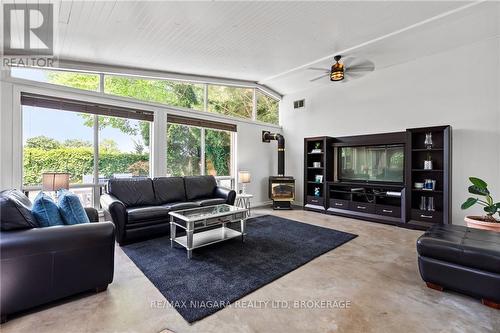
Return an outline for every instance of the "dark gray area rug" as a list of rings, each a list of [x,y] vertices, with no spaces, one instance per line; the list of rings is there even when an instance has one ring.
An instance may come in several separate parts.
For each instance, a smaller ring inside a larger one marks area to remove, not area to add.
[[[301,266],[315,258],[357,237],[356,235],[335,230],[311,225],[270,215],[248,219],[247,224],[247,236],[244,243],[238,238],[194,250],[192,260],[187,259],[186,250],[179,246],[170,249],[170,241],[168,236],[128,245],[121,248],[165,297],[171,305],[190,323],[201,319],[218,311],[229,304]]]

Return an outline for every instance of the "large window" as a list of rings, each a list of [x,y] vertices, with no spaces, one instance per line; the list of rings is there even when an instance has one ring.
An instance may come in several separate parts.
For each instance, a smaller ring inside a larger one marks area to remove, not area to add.
[[[85,125],[85,114],[28,106],[23,106],[23,186],[35,186],[41,184],[43,172],[53,171],[70,172],[70,184],[93,184],[94,153],[93,148],[93,127]]]
[[[106,180],[112,178],[149,176],[149,143],[150,123],[146,121],[113,117],[98,116],[99,128],[99,162],[98,166],[100,182],[102,183]]]
[[[105,75],[104,86],[104,93],[133,98],[150,102],[155,102],[175,106],[199,110],[203,110],[204,104],[204,86],[200,84],[196,84],[173,81],[162,80],[144,79],[133,78],[124,76],[115,76]]]
[[[263,122],[267,123],[278,124],[279,122],[279,101],[268,96],[264,94],[257,90],[256,95],[257,102],[256,109],[256,119]]]
[[[251,119],[253,110],[253,89],[234,87],[224,86],[208,85],[208,111],[230,116]]]
[[[226,176],[231,175],[231,132],[211,129],[205,129],[204,141],[205,143],[205,174],[216,176]]]
[[[34,95],[23,98],[23,187],[33,197],[41,190],[42,173],[52,171],[70,173],[70,187],[78,195],[85,206],[97,206],[100,189],[107,179],[124,177],[149,176],[149,150],[150,121],[136,119],[132,117],[141,117],[139,113],[127,118],[127,110],[112,110],[108,107],[82,104],[68,100],[57,100]],[[122,116],[112,116],[105,113],[118,114],[122,112]],[[78,108],[88,112],[74,112]],[[105,115],[98,115],[100,108]]]
[[[198,175],[202,174],[201,163],[201,129],[196,127],[177,124],[167,124],[167,176],[183,176]]]
[[[59,85],[79,89],[98,92],[104,94],[130,98],[137,100],[162,104],[174,107],[180,107],[200,111],[210,112],[228,116],[274,124],[279,124],[279,103],[277,99],[262,92],[259,88],[221,85],[207,83],[180,81],[99,73],[52,70],[33,68],[13,67],[10,72],[12,77]]]
[[[169,116],[167,127],[167,175],[172,176],[205,175],[212,175],[217,177],[232,176],[232,150],[233,132],[237,131],[235,125],[230,125],[212,122],[176,116]]]
[[[54,84],[85,90],[94,91],[99,91],[99,87],[100,75],[93,73],[75,72],[65,71],[47,70],[32,68],[25,68],[11,67],[11,76],[13,77]]]

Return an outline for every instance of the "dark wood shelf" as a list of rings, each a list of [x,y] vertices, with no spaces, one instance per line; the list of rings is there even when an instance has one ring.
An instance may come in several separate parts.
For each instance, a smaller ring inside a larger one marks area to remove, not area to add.
[[[400,189],[400,190],[404,188],[404,184],[391,184],[377,183],[371,182],[373,183],[365,182],[345,182],[347,181],[341,182],[336,181],[334,182],[328,182],[328,185],[337,186],[346,186],[350,187],[353,186],[364,187],[368,187],[372,188],[375,187],[379,187],[395,189]]]
[[[350,191],[336,190],[330,189],[330,192],[341,193],[350,194],[354,193]]]
[[[434,148],[430,149],[422,148],[415,148],[417,149],[412,149],[412,151],[417,152],[424,152],[429,151],[427,152],[438,151],[443,151],[443,148]]]
[[[415,128],[407,130],[408,135],[406,161],[407,170],[411,170],[406,176],[406,182],[407,186],[412,187],[415,182],[423,182],[427,179],[431,179],[436,181],[437,190],[430,190],[411,188],[407,199],[407,203],[409,220],[407,224],[411,226],[425,228],[437,224],[449,224],[451,216],[450,194],[451,156],[451,126],[436,126],[425,128]],[[419,210],[421,197],[430,197],[434,198],[434,204],[436,211],[429,212]],[[425,148],[424,143],[427,133],[431,133],[434,145],[431,149]],[[434,169],[429,170],[421,168],[427,158],[427,154],[432,158]]]
[[[431,190],[417,189],[413,189],[411,190],[415,192],[428,193],[434,193],[441,194],[444,192],[441,190]]]
[[[317,210],[319,206],[324,212],[327,199],[326,186],[326,182],[332,180],[333,174],[333,152],[331,148],[333,142],[333,138],[325,136],[319,136],[321,137],[304,138],[304,184],[303,188],[304,192],[304,206],[311,208],[312,205]],[[319,188],[320,197],[315,197],[313,189]],[[315,176],[322,175],[322,182],[317,182],[315,177]],[[312,164],[320,162],[321,167],[314,167]],[[314,149],[320,149],[322,152],[313,152]]]

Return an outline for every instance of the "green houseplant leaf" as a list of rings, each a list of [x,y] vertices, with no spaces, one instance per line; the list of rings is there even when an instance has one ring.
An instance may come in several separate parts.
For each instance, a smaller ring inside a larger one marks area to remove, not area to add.
[[[484,211],[487,213],[489,214],[487,215],[492,215],[496,213],[497,209],[496,205],[492,205],[494,206],[488,206],[484,207]]]
[[[486,182],[481,179],[480,179],[476,177],[469,177],[469,179],[473,185],[479,188],[486,189],[488,185],[487,184]]]
[[[462,209],[464,210],[469,208],[475,204],[478,200],[478,198],[473,198],[469,197],[461,206],[461,210]]]
[[[485,196],[490,194],[489,190],[486,188],[478,187],[474,185],[470,185],[468,189],[469,193],[478,195]]]

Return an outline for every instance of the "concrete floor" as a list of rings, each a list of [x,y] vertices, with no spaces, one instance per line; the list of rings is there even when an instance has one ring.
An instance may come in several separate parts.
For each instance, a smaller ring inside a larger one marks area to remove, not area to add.
[[[118,246],[116,250],[115,277],[114,281],[105,292],[79,297],[12,319],[1,327],[1,333],[23,332],[210,332],[420,332],[500,332],[500,312],[482,305],[478,300],[450,292],[440,292],[426,288],[419,275],[417,266],[415,242],[421,232],[373,223],[298,210],[274,212],[268,209],[255,209],[252,215],[269,213],[303,222],[358,234],[356,239],[319,257],[294,271],[244,297],[239,301],[253,301],[252,305],[258,305],[260,301],[274,301],[274,305],[290,305],[291,309],[245,307],[224,309],[192,325],[188,324],[173,308],[152,308],[151,302],[164,300],[164,298]],[[294,308],[294,301],[331,301],[335,308],[310,308],[310,302],[301,308]],[[349,308],[338,308],[342,301],[350,301]]]

